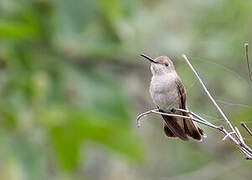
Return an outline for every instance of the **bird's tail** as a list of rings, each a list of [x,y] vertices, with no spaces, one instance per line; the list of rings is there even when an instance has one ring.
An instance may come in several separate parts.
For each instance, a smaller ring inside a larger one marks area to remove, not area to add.
[[[188,136],[194,139],[195,140],[200,141],[202,140],[202,136],[205,137],[206,137],[205,133],[204,132],[199,126],[197,123],[189,119],[186,119],[175,117],[163,115],[162,116],[165,122],[164,123],[164,130],[165,134],[169,137],[178,137],[183,140],[186,141],[188,140]],[[191,116],[187,113],[183,113],[184,116]]]
[[[184,119],[184,125],[186,134],[194,139],[198,141],[201,141],[202,140],[202,136],[205,137],[206,137],[206,135],[199,125],[198,124],[198,123],[189,119]],[[191,116],[190,114],[186,113],[182,114],[185,116]]]

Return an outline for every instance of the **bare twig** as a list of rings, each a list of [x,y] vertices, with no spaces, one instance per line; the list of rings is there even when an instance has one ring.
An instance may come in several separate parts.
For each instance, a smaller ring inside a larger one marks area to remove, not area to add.
[[[182,109],[174,109],[177,111],[182,112],[186,112],[194,116],[194,117],[180,115],[176,114],[172,114],[168,113],[159,112],[158,109],[154,109],[143,113],[139,114],[136,120],[138,128],[139,126],[140,128],[140,119],[145,116],[152,113],[176,117],[180,117],[185,119],[189,119],[199,123],[203,124],[207,126],[218,130],[224,134],[226,136],[222,139],[224,140],[228,137],[245,155],[246,159],[252,159],[252,152],[248,146],[242,143],[244,142],[243,140],[241,144],[238,140],[237,140],[230,134],[233,134],[237,132],[229,132],[222,126],[217,126],[209,122],[203,118],[196,114],[191,111]],[[238,129],[237,130],[238,132]],[[239,134],[240,136],[240,133]]]
[[[150,110],[146,112],[142,113],[139,115],[137,117],[136,121],[137,127],[140,127],[141,125],[140,121],[142,117],[143,117],[149,114],[153,113],[157,114],[170,116],[174,117],[178,117],[186,119],[194,120],[194,121],[205,125],[216,129],[221,128],[217,126],[216,126],[211,123],[207,121],[196,118],[191,117],[189,116],[185,116],[177,114],[173,114],[161,112],[158,111],[158,109],[152,109],[154,110]]]
[[[152,109],[154,110],[150,110],[146,112],[142,113],[139,115],[137,117],[136,121],[137,127],[140,127],[141,126],[140,121],[141,118],[149,114],[154,113],[158,111],[158,109]]]
[[[209,92],[201,79],[198,74],[193,67],[186,56],[186,55],[183,54],[182,57],[184,58],[186,62],[189,66],[199,81],[203,88],[206,93],[214,105],[218,110],[222,116],[225,120],[226,122],[234,133],[235,131],[235,129],[234,128],[224,113],[216,102],[212,96]]]
[[[250,66],[249,58],[248,51],[248,43],[246,43],[244,44],[245,48],[245,54],[248,68],[248,70],[250,81],[252,81],[252,74]]]
[[[242,122],[240,123],[243,128],[244,126],[244,128],[248,133],[248,134],[252,136],[252,132],[247,126],[245,123],[246,122]]]
[[[226,138],[230,136],[236,132],[231,132],[227,134],[223,137],[222,141],[223,139],[223,141],[226,140]]]
[[[245,143],[238,129],[239,128],[234,128],[234,127],[228,119],[224,113],[215,101],[214,99],[209,92],[201,79],[198,74],[193,67],[186,56],[183,54],[182,56],[185,60],[197,78],[202,86],[204,90],[212,102],[218,110],[222,116],[225,120],[229,127],[231,128],[232,132],[230,133],[228,133],[226,129],[223,128],[222,130],[224,130],[221,132],[228,136],[231,141],[245,154],[247,160],[248,159],[252,159],[252,151]],[[231,134],[235,134],[236,138],[231,135]]]
[[[225,129],[224,128],[223,126],[219,126],[213,125],[213,124],[209,122],[205,119],[201,117],[195,113],[191,111],[182,109],[177,109],[175,108],[176,111],[185,112],[186,112],[192,115],[198,119],[202,120],[203,121],[211,124],[213,128],[214,127],[225,135],[226,136],[222,139],[224,140],[228,137],[237,145],[239,145],[239,142],[232,136],[230,136],[236,132],[232,132],[234,131],[227,133],[229,132]],[[194,120],[193,118],[192,120]]]
[[[195,113],[191,111],[182,109],[174,108],[175,110],[184,113],[182,112],[188,113],[196,118],[190,118],[193,120],[198,119],[205,123],[209,124],[207,125],[209,126],[216,129],[223,128],[222,126],[217,126],[211,123],[205,119],[201,117]]]
[[[239,137],[239,138],[243,144],[245,144],[244,140],[242,136],[237,127],[235,127],[236,132]]]

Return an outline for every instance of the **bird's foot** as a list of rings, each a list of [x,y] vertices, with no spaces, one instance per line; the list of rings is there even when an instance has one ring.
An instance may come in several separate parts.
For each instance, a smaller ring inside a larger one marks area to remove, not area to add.
[[[175,113],[176,111],[176,109],[174,108],[170,108],[170,112]]]

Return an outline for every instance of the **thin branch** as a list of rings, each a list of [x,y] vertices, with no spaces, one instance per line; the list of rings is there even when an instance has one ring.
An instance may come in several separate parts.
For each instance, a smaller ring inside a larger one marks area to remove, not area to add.
[[[229,133],[228,133],[224,136],[222,140],[224,140],[222,141],[226,140],[226,138],[230,136],[236,132],[231,132]]]
[[[186,56],[186,55],[183,54],[182,56],[185,60],[186,62],[189,66],[199,81],[204,90],[212,102],[218,110],[222,116],[225,120],[226,122],[229,126],[234,133],[235,131],[235,130],[233,126],[224,113],[216,102],[212,96],[209,92],[201,79],[198,74],[193,67]]]
[[[252,159],[252,152],[251,148],[246,145],[239,131],[239,133],[235,132],[239,130],[237,128],[235,129],[224,113],[215,101],[209,92],[201,79],[198,74],[193,67],[186,56],[183,54],[182,56],[185,60],[193,72],[196,76],[203,88],[206,93],[212,102],[218,110],[225,120],[228,125],[234,133],[236,137],[235,139],[231,134],[229,134],[227,130],[223,128],[221,132],[227,135],[228,134],[230,135],[228,136],[231,141],[245,154],[247,160],[248,159]]]
[[[188,113],[193,116],[196,117],[191,119],[194,120],[195,118],[200,120],[203,122],[207,123],[208,125],[209,126],[217,129],[222,128],[224,127],[220,126],[217,126],[211,123],[205,119],[201,117],[195,113],[191,111],[182,109],[174,108],[175,110],[184,113],[182,112],[187,113]]]
[[[244,140],[240,132],[236,126],[235,127],[236,133],[238,134],[239,138],[243,144],[245,144]]]
[[[189,113],[195,117],[201,120],[209,123],[213,126],[217,127],[216,129],[223,133],[226,136],[222,139],[225,140],[228,136],[232,142],[238,146],[240,146],[240,143],[232,136],[230,136],[236,132],[232,132],[228,133],[229,132],[225,129],[224,128],[223,126],[218,126],[214,125],[206,120],[195,113],[191,111],[187,110],[179,109],[174,109],[181,112],[185,112]]]
[[[189,116],[185,116],[177,114],[173,114],[161,112],[158,111],[158,109],[152,109],[154,110],[150,110],[146,112],[142,113],[139,115],[137,117],[136,121],[137,127],[140,127],[141,126],[140,119],[145,116],[152,113],[163,115],[175,117],[181,117],[179,118],[189,119],[199,123],[203,124],[212,128],[219,129],[220,127],[214,125],[207,121],[204,121],[200,119],[194,118]]]
[[[138,128],[141,126],[140,121],[141,118],[149,114],[154,113],[159,109],[152,109],[154,110],[150,110],[146,112],[142,113],[141,114],[137,116],[136,123]]]
[[[248,70],[250,81],[252,81],[252,74],[250,66],[249,58],[248,51],[248,43],[246,43],[244,44],[245,48],[245,54],[248,68]]]
[[[189,119],[207,126],[218,130],[224,134],[226,136],[222,139],[224,140],[228,137],[245,155],[246,159],[252,159],[252,152],[250,148],[245,144],[241,143],[234,138],[231,134],[236,133],[236,131],[232,132],[229,133],[223,126],[218,126],[214,125],[198,115],[192,112],[192,111],[180,109],[175,109],[176,111],[185,112],[186,112],[194,116],[194,117],[180,115],[176,114],[172,114],[168,113],[159,112],[158,109],[154,109],[143,113],[137,116],[136,123],[137,121],[137,126],[140,127],[140,119],[145,116],[152,113],[164,115],[176,117],[180,117],[188,120]],[[238,129],[237,130],[238,132]]]
[[[242,122],[240,123],[243,128],[244,126],[244,128],[248,133],[248,134],[252,136],[252,132],[247,126],[245,123],[246,122]]]

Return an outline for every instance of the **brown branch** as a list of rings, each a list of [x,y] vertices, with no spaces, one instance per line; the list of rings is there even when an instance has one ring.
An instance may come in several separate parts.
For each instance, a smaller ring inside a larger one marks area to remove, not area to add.
[[[248,68],[249,77],[251,82],[252,82],[252,74],[249,61],[248,48],[248,43],[246,43],[244,44],[245,48],[245,54]]]
[[[247,126],[245,123],[246,122],[241,122],[240,124],[243,128],[244,126],[244,128],[248,133],[248,134],[252,136],[252,132]]]

